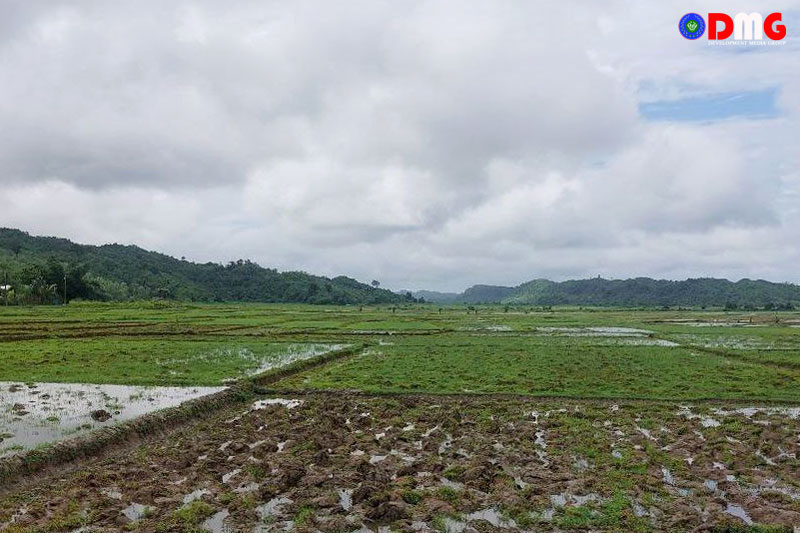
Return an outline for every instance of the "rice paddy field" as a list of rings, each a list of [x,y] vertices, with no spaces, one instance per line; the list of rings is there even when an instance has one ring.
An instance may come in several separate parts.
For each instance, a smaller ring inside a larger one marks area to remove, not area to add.
[[[483,306],[336,307],[277,305],[187,305],[158,302],[151,304],[95,304],[0,308],[0,462],[47,452],[60,441],[82,437],[148,413],[223,390],[281,368],[327,356],[323,364],[302,367],[166,431],[141,436],[76,462],[45,469],[35,476],[0,481],[0,531],[159,531],[387,533],[391,531],[458,533],[502,531],[800,531],[800,313],[750,313]]]

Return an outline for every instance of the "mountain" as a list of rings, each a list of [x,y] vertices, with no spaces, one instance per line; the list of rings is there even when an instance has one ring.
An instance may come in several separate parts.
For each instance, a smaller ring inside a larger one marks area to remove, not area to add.
[[[379,289],[344,276],[331,279],[302,272],[279,272],[246,260],[231,262],[226,265],[211,263],[200,264],[131,246],[112,244],[98,246],[77,244],[62,238],[33,236],[16,229],[0,228],[0,285],[12,285],[8,300],[23,303],[52,303],[63,299],[64,279],[66,275],[67,299],[127,300],[157,297],[193,301],[289,302],[324,304],[399,303],[414,300],[408,295],[399,295],[387,290]]]
[[[800,305],[800,286],[794,284],[745,279],[735,282],[723,279],[707,278],[689,279],[682,281],[658,280],[647,278],[616,280],[594,278],[559,282],[542,279],[533,280],[514,287],[478,285],[471,287],[455,298],[449,296],[448,303],[497,303],[546,306],[559,305],[660,307],[665,306],[749,308],[788,308]],[[425,297],[426,301],[438,302],[434,297]]]
[[[459,303],[463,302],[461,293],[449,293],[426,290],[420,290],[416,291],[400,291],[403,292],[411,292],[414,297],[429,302],[441,303],[445,304],[452,303]]]
[[[513,295],[515,288],[502,286],[480,285],[475,285],[465,290],[462,296],[462,301],[469,304],[489,302],[501,302]]]

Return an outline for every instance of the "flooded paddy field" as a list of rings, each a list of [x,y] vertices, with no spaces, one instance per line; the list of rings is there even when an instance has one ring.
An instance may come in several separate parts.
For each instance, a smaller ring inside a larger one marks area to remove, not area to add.
[[[176,406],[185,401],[221,391],[224,387],[167,387],[46,383],[32,383],[0,382],[0,405],[3,409],[0,413],[0,457],[18,451],[30,449],[98,428],[132,419],[155,410]]]
[[[0,457],[34,448],[125,421],[223,390],[224,386],[169,386],[102,384],[91,383],[0,382]],[[161,376],[151,378],[153,372],[170,369],[166,380],[184,380],[191,375],[196,381],[229,384],[244,376],[252,376],[341,349],[347,345],[307,343],[266,344],[252,350],[245,346],[234,347],[203,343],[199,349],[193,344],[186,348],[186,342],[177,341],[169,345],[172,355],[185,348],[185,353],[171,357],[162,352],[154,357],[154,364],[129,381],[136,383],[162,380]],[[99,348],[82,341],[84,349],[79,356],[89,365],[103,365],[103,357],[91,358],[97,350],[117,348],[126,342],[109,343],[106,339]],[[122,372],[112,363],[86,375],[87,381],[101,380],[107,375],[110,382],[124,380],[129,374]],[[50,370],[36,369],[35,377],[61,377],[60,368]],[[8,352],[23,345],[25,350],[31,350],[27,341],[0,345]],[[61,341],[60,352],[74,354],[76,349],[69,341]],[[113,357],[121,360],[119,364],[131,364],[129,359],[114,352]],[[59,346],[51,349],[50,342],[39,341],[43,350],[59,350]],[[203,367],[211,368],[214,372],[200,373]],[[156,345],[163,345],[170,341],[160,341]],[[209,373],[215,378],[206,378]]]
[[[376,397],[346,393],[318,393],[260,400],[214,414],[127,453],[91,461],[78,471],[40,486],[27,487],[0,499],[0,520],[8,531],[361,531],[439,531],[443,532],[603,530],[616,531],[674,531],[753,526],[760,530],[791,531],[800,521],[800,480],[798,476],[800,445],[800,411],[779,407],[672,404],[638,401],[560,400],[467,396],[428,396]]]
[[[33,446],[32,435],[51,441],[112,424],[225,387],[232,381],[350,346],[353,354],[293,373],[270,385],[270,395],[255,395],[160,434],[110,450],[103,456],[1,489],[0,531],[199,531],[385,533],[391,531],[461,533],[492,531],[800,531],[800,514],[800,313],[506,308],[499,306],[318,307],[297,305],[195,305],[160,303],[120,305],[103,304],[0,310],[0,455]]]
[[[232,338],[206,338],[190,336],[147,338],[123,337],[48,339],[0,342],[0,376],[7,381],[85,383],[141,385],[219,385],[228,380],[251,375],[341,348],[344,344],[330,343],[304,343]]]

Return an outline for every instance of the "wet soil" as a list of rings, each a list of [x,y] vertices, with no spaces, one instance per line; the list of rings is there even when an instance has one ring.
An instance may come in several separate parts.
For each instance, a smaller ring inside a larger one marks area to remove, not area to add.
[[[223,410],[142,445],[86,462],[76,473],[52,475],[0,497],[0,531],[313,531],[336,532],[401,530],[464,533],[500,530],[684,531],[769,524],[792,528],[800,523],[800,412],[783,408],[756,409],[739,406],[454,396],[448,397],[416,396],[380,397],[342,393],[313,393],[281,398],[261,397],[246,406]]]

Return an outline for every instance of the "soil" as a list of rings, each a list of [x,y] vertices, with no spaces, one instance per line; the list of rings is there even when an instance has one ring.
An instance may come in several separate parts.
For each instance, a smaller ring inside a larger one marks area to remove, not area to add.
[[[28,483],[0,497],[0,530],[15,531],[247,531],[350,532],[358,530],[443,531],[451,533],[483,531],[643,530],[674,531],[722,529],[756,523],[784,526],[789,530],[800,523],[800,421],[795,411],[779,409],[739,410],[722,405],[513,398],[470,396],[371,396],[342,393],[310,393],[284,398],[297,401],[263,401],[223,410],[145,443],[85,462],[72,473],[53,474]]]

